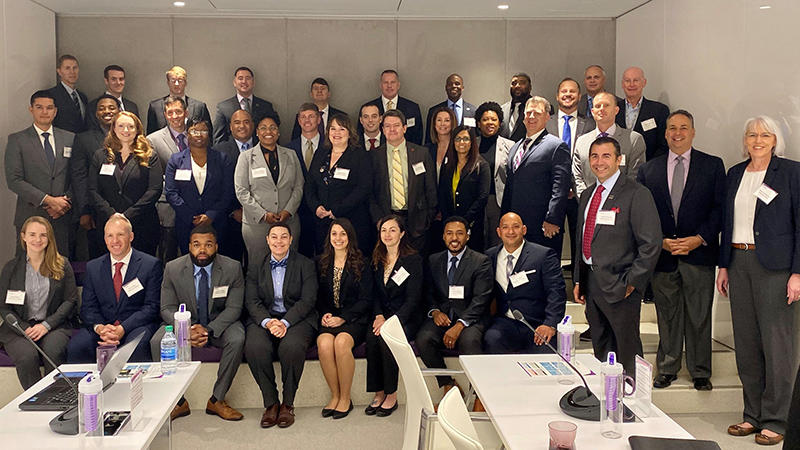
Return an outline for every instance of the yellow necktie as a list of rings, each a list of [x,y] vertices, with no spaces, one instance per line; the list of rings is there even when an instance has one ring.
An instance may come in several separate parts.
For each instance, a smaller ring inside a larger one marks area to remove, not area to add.
[[[387,103],[387,110],[390,110],[395,108],[394,102],[392,100],[388,100]]]
[[[313,145],[312,141],[308,140],[304,154],[304,163],[305,165],[307,170],[310,169],[310,165],[312,161],[314,152]]]
[[[402,166],[402,162],[400,156],[400,150],[396,147],[393,151],[392,162],[391,187],[392,187],[392,210],[400,210],[404,208],[406,202],[405,199],[405,193]]]

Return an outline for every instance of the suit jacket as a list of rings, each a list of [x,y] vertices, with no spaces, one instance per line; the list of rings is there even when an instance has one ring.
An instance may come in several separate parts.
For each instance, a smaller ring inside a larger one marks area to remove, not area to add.
[[[460,318],[470,325],[477,323],[487,324],[490,318],[488,309],[492,298],[493,275],[489,258],[485,255],[467,247],[456,269],[453,286],[462,286],[464,292],[463,299],[450,298],[449,285],[447,273],[450,267],[451,253],[447,250],[430,255],[428,259],[428,267],[425,293],[428,311],[439,310],[448,316],[453,323]]]
[[[57,196],[66,195],[73,198],[70,173],[70,158],[64,155],[71,155],[74,137],[73,133],[53,127],[52,132],[55,145],[55,162],[53,166],[49,164],[38,134],[33,125],[25,129],[9,135],[5,155],[5,169],[6,179],[9,189],[17,195],[16,211],[14,218],[14,225],[19,228],[27,218],[36,215],[50,217],[40,205],[46,195]]]
[[[132,255],[123,280],[123,288],[134,279],[138,279],[143,288],[130,297],[122,288],[118,302],[115,296],[113,285],[111,259],[109,253],[88,262],[84,277],[80,315],[83,325],[91,329],[98,324],[109,324],[119,321],[127,333],[141,326],[157,325],[159,321],[160,295],[163,273],[161,260],[132,248]]]
[[[242,108],[235,94],[233,97],[224,100],[217,104],[215,116],[213,124],[214,131],[213,136],[213,142],[215,145],[221,142],[229,140],[231,136],[230,131],[230,120],[233,113]],[[251,106],[251,116],[254,123],[254,142],[256,142],[256,129],[260,121],[268,115],[274,117],[279,121],[280,119],[271,102],[254,95]]]
[[[414,101],[398,95],[395,108],[403,113],[407,120],[407,129],[405,134],[406,140],[418,145],[422,145],[423,141],[423,133],[425,125],[423,124],[419,105]],[[385,112],[381,96],[368,102],[363,105],[371,104],[377,106],[382,116]],[[359,122],[357,127],[359,134],[363,134],[363,127]],[[358,113],[355,117],[359,117]]]
[[[291,326],[308,321],[315,330],[319,325],[317,312],[315,306],[317,300],[318,284],[316,272],[313,261],[295,251],[290,250],[284,279],[282,296],[286,312],[283,317]],[[257,264],[251,264],[247,274],[245,294],[245,304],[249,315],[248,320],[259,325],[265,319],[274,317],[269,309],[274,301],[274,289],[270,263],[271,257],[268,253],[264,260]]]
[[[634,126],[632,130],[641,134],[644,138],[646,149],[646,155],[647,161],[651,159],[667,152],[668,148],[665,135],[667,118],[670,112],[668,107],[665,104],[642,97],[640,110]],[[625,99],[618,99],[619,112],[616,116],[616,124],[626,129],[626,104]],[[643,122],[650,120],[654,120],[656,126],[647,130],[643,129]]]
[[[95,115],[98,101],[99,97],[89,102],[87,109],[87,128],[89,129],[100,126]],[[138,106],[135,102],[128,98],[123,96],[122,99],[124,110],[132,113],[136,115],[141,121],[141,117],[139,114]]]
[[[76,89],[80,100],[84,108],[85,113],[85,117],[81,115],[81,111],[60,81],[54,86],[47,91],[54,97],[56,107],[58,110],[56,116],[53,121],[53,127],[68,131],[76,134],[87,130],[88,117],[94,116],[94,110],[89,110],[87,96],[81,91]]]
[[[662,249],[655,271],[670,272],[677,269],[679,259],[693,265],[716,266],[719,254],[719,235],[721,228],[725,191],[725,172],[723,162],[719,157],[713,156],[692,148],[690,162],[676,223],[667,176],[668,158],[665,154],[647,162],[638,172],[637,181],[651,191],[659,215],[663,237],[670,239],[700,235],[705,243],[685,256],[674,256]]]
[[[166,126],[146,136],[153,149],[158,156],[162,170],[165,171],[171,156],[179,152],[178,146],[173,138],[169,127]],[[159,220],[162,227],[175,227],[175,211],[168,202],[166,196],[166,192],[162,188],[162,193],[156,204]]]
[[[170,96],[165,96],[151,101],[148,108],[147,119],[147,134],[149,135],[167,126],[166,118],[164,116],[164,106],[165,100]],[[205,103],[199,100],[186,96],[187,106],[187,110],[186,119],[193,119],[204,120],[208,122],[210,129],[210,134],[213,135],[213,129],[210,114]]]
[[[591,243],[592,273],[601,292],[591,292],[593,298],[611,303],[619,302],[625,299],[626,290],[628,285],[634,286],[639,292],[643,293],[652,275],[662,247],[662,234],[656,207],[649,190],[632,180],[620,175],[602,207],[602,211],[616,211],[615,225],[596,225]],[[592,184],[580,197],[578,215],[576,244],[583,242],[585,212],[596,185]],[[581,261],[574,275],[575,282],[580,283],[586,279],[588,267],[583,263],[582,244],[574,247],[576,261]],[[585,291],[585,284],[580,288]]]
[[[211,274],[211,286],[207,307],[209,322],[207,328],[212,336],[220,337],[228,326],[236,322],[240,319],[243,307],[245,283],[240,263],[223,255],[217,254],[214,259]],[[197,324],[198,320],[197,296],[194,279],[194,266],[188,254],[168,262],[164,270],[163,282],[161,286],[161,300],[160,313],[162,321],[168,324],[172,324],[174,320],[174,313],[178,311],[180,304],[185,304],[187,309],[191,314],[191,324]],[[214,298],[214,288],[228,286],[227,295]]]
[[[524,105],[527,99],[522,101],[523,115],[516,121],[513,129],[510,129],[509,124],[513,111],[511,111],[511,101],[504,103],[501,107],[503,114],[503,118],[499,134],[503,137],[516,142],[522,139],[526,136],[526,128],[524,124]],[[519,107],[519,104],[515,104],[515,109]]]
[[[427,148],[406,141],[408,168],[407,192],[408,202],[408,220],[407,227],[413,237],[418,237],[426,232],[436,213],[437,196],[436,168]],[[373,181],[373,194],[370,198],[370,210],[372,221],[376,223],[391,212],[391,203],[390,182],[388,170],[387,145],[384,145],[368,153],[372,158],[374,176]],[[412,166],[422,162],[426,171],[416,176]]]
[[[384,284],[384,267],[382,263],[376,268],[370,264],[373,275],[373,318],[378,315],[382,315],[387,319],[396,314],[407,333],[419,327],[423,314],[420,310],[424,277],[423,272],[423,258],[417,253],[398,258],[392,269],[390,278]],[[409,275],[399,286],[392,278],[402,267]]]
[[[443,165],[441,171],[439,182],[439,196],[438,205],[443,219],[456,215],[464,217],[469,223],[471,227],[477,223],[479,229],[483,229],[484,214],[489,194],[492,175],[488,164],[482,157],[478,157],[475,168],[470,173],[461,173],[454,196],[452,186],[452,181],[454,176],[455,164],[451,166]]]
[[[762,266],[770,270],[788,270],[792,273],[800,273],[800,166],[797,162],[772,155],[763,183],[779,194],[768,204],[757,199],[753,227],[757,257]],[[745,170],[750,161],[749,159],[729,168],[726,180],[724,215],[720,251],[719,268],[728,268],[730,264],[735,198]]]
[[[488,149],[486,153],[482,155],[487,162],[492,161],[489,168],[493,168],[492,181],[492,187],[495,194],[498,207],[502,206],[503,194],[507,178],[507,171],[509,150],[514,146],[514,142],[501,136],[497,136],[496,143]]]
[[[296,114],[295,117],[291,138],[293,141],[301,135],[302,131],[298,122],[298,118],[299,114]],[[324,120],[328,120],[335,115],[339,114],[347,116],[347,113],[334,107],[329,104],[328,111],[329,117]],[[325,122],[321,121],[318,128],[320,131],[320,136],[326,135],[325,130]]]
[[[448,99],[435,105],[428,110],[425,122],[425,144],[431,143],[431,133],[433,129],[431,126],[431,121],[433,117],[433,111],[440,107],[448,107]],[[473,104],[469,103],[464,100],[463,103],[463,109],[460,123],[453,126],[453,129],[464,124],[464,118],[474,118],[474,115],[476,108]]]
[[[72,328],[76,325],[75,321],[78,299],[78,293],[72,267],[65,257],[64,262],[64,276],[59,280],[48,278],[49,284],[45,322],[53,329],[61,327]],[[5,321],[7,314],[12,313],[24,323],[31,319],[28,313],[28,295],[25,296],[25,305],[11,305],[5,302],[8,290],[26,291],[26,279],[27,257],[26,252],[21,252],[16,257],[5,264],[0,275],[0,297],[3,301],[0,305],[0,313]],[[4,323],[2,327],[11,331],[10,325]],[[26,328],[26,324],[21,324],[22,328]]]
[[[348,323],[371,324],[372,288],[373,290],[372,271],[370,263],[365,257],[359,280],[357,281],[354,273],[346,269],[342,271],[339,292],[339,308],[334,304],[333,281],[333,264],[331,260],[326,275],[322,276],[322,269],[318,260],[319,276],[319,289],[316,307],[320,317],[328,313],[343,319]]]
[[[74,140],[71,160],[70,164],[72,185],[74,196],[74,207],[77,215],[91,214],[92,210],[90,200],[88,196],[88,172],[92,157],[98,149],[103,148],[103,144],[106,134],[101,128],[99,124],[93,124],[88,130],[77,135]]]
[[[360,227],[371,227],[369,211],[365,206],[369,204],[373,185],[372,165],[365,150],[358,147],[349,147],[339,158],[335,167],[348,170],[347,179],[338,179],[334,176],[329,178],[327,184],[324,180],[325,175],[323,171],[329,163],[330,149],[320,148],[315,154],[304,188],[304,196],[305,204],[312,213],[321,205],[332,212],[335,217],[347,217],[359,231]]]
[[[509,281],[505,292],[496,279],[497,259],[503,244],[488,249],[486,253],[492,264],[492,278],[494,282],[494,296],[497,302],[497,315],[505,315],[508,310],[519,310],[528,322],[535,326],[542,324],[555,328],[564,317],[566,306],[566,299],[565,282],[563,277],[559,255],[553,249],[530,242],[526,240],[523,244],[523,249],[514,266],[513,273],[527,272],[528,282],[514,287]],[[505,260],[498,263],[505,264]]]
[[[221,142],[213,147],[213,149],[223,154],[226,154],[233,167],[233,171],[238,163],[238,159],[242,152],[236,144],[235,140],[231,139],[232,140]],[[232,199],[232,208],[237,209],[241,207],[241,205],[235,195],[235,189],[234,191],[234,195]],[[252,143],[258,143],[255,139]]]
[[[578,137],[589,132],[595,128],[595,124],[593,119],[588,119],[577,114],[576,119],[577,121],[573,130],[574,134],[573,136],[576,143]],[[560,138],[563,125],[559,123],[558,113],[551,116],[546,125],[547,132]],[[574,146],[570,151],[574,153]]]
[[[302,138],[298,136],[298,137],[292,139],[287,145],[288,148],[292,149],[295,153],[298,159],[304,179],[306,179],[308,174],[308,170],[305,165],[305,161],[304,154],[305,149],[302,146]],[[324,151],[322,148],[324,141],[324,137],[320,134],[319,140],[318,147],[314,152],[314,157],[316,157],[317,153]],[[313,163],[313,157],[312,160]]]
[[[621,173],[634,181],[638,172],[645,161],[645,146],[643,138],[639,133],[631,131],[617,125],[612,136],[620,145],[621,154],[624,158],[624,165],[621,161],[620,168]],[[580,196],[589,185],[596,182],[596,178],[590,167],[589,154],[591,145],[599,134],[599,130],[596,128],[581,136],[576,140],[572,160],[572,173],[574,178],[576,195]]]
[[[222,232],[227,221],[227,216],[231,210],[234,196],[233,187],[233,177],[234,165],[226,155],[209,148],[207,152],[207,170],[203,193],[199,192],[192,172],[192,164],[190,148],[171,156],[166,169],[165,180],[165,191],[167,199],[176,213],[176,226],[180,224],[191,229],[193,217],[199,214],[205,214],[213,221],[213,225],[218,231]],[[191,176],[189,180],[181,181],[175,179],[177,170],[190,170]]]

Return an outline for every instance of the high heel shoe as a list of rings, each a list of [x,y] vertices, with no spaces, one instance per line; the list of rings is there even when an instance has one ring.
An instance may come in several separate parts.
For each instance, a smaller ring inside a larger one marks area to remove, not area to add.
[[[332,415],[333,419],[341,419],[347,417],[351,411],[352,411],[354,406],[353,405],[353,404],[351,399],[349,407],[346,411],[343,411],[333,410]]]

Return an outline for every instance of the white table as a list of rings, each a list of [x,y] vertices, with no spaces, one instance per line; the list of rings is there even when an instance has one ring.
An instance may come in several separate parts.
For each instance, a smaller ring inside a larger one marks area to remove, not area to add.
[[[566,420],[578,424],[576,446],[578,450],[629,449],[628,436],[638,435],[692,439],[691,435],[665,414],[653,405],[649,416],[640,423],[626,423],[621,426],[622,438],[610,439],[601,437],[601,423],[578,419],[568,416],[561,411],[558,404],[561,397],[568,391],[582,384],[577,374],[573,385],[559,385],[557,376],[528,376],[516,361],[556,361],[559,357],[552,355],[464,355],[459,357],[461,365],[484,406],[506,448],[511,450],[547,448],[548,438],[547,423],[556,420]],[[599,373],[600,363],[591,354],[577,354],[576,359],[599,375],[585,376],[592,392],[600,392],[601,381]]]
[[[152,379],[144,379],[143,384],[144,397],[143,402],[144,417],[136,430],[132,430],[130,422],[116,437],[93,437],[61,435],[50,430],[48,422],[61,412],[22,411],[17,408],[19,404],[52,382],[55,371],[51,372],[35,385],[0,409],[0,433],[3,449],[30,448],[43,449],[81,449],[112,448],[116,450],[139,449],[148,448],[159,433],[169,433],[169,414],[197,374],[200,367],[200,362],[193,362],[179,369],[174,375]],[[119,379],[104,394],[104,411],[130,410],[128,379]],[[94,370],[96,366],[92,364],[66,364],[59,367],[65,372]]]

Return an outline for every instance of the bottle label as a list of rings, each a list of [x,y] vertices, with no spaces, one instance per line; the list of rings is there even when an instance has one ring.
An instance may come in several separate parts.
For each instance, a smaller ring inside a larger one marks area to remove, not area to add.
[[[166,348],[162,347],[161,352],[161,360],[164,361],[172,361],[176,359],[176,347],[170,347]]]
[[[605,389],[606,407],[607,411],[616,411],[618,404],[618,376],[614,375],[605,375]]]
[[[98,395],[96,394],[83,394],[83,403],[84,425],[86,432],[92,432],[97,431],[99,422]]]
[[[566,361],[571,362],[572,345],[572,341],[573,337],[572,334],[566,333],[559,333],[559,350],[562,356]]]

